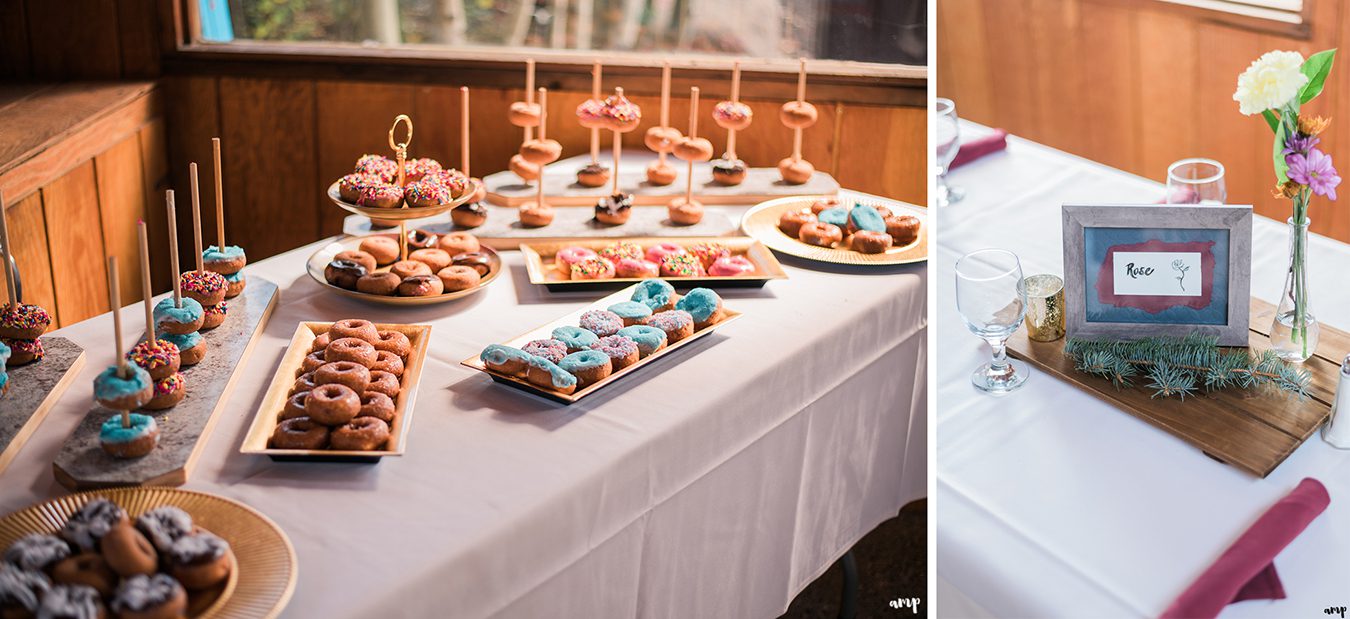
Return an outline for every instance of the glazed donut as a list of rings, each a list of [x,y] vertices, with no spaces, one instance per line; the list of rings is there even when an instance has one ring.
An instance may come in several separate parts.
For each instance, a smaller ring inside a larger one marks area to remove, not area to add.
[[[850,242],[851,248],[855,251],[866,254],[876,254],[883,253],[889,249],[893,243],[892,237],[888,234],[884,232],[876,232],[868,230],[860,230],[850,237]]]
[[[143,405],[143,409],[153,411],[164,410],[177,405],[186,396],[186,383],[185,376],[181,373],[175,373],[155,382],[153,397]]]
[[[549,338],[547,339],[537,339],[529,342],[520,349],[524,352],[528,354],[542,357],[554,363],[557,363],[568,354],[567,347],[563,342],[555,339]]]
[[[112,410],[134,410],[150,399],[153,394],[153,381],[147,371],[136,365],[126,365],[125,378],[121,372],[119,366],[113,365],[96,377],[94,385],[94,395],[98,404]]]
[[[278,414],[278,422],[301,417],[307,416],[304,406],[309,391],[303,391],[290,396],[287,400],[283,408],[282,412]]]
[[[576,177],[578,184],[587,187],[602,187],[608,183],[610,178],[610,168],[596,162],[592,162],[578,169]]]
[[[428,158],[418,158],[414,159],[405,160],[404,165],[404,184],[417,182],[426,177],[431,176],[443,171],[443,167],[438,161]]]
[[[222,275],[208,271],[188,271],[180,275],[180,287],[182,296],[186,296],[195,300],[204,307],[215,305],[224,300],[227,285]]]
[[[377,371],[371,372],[371,382],[367,388],[367,391],[381,393],[392,398],[397,397],[401,391],[401,386],[399,378],[387,372]]]
[[[181,360],[177,346],[164,339],[157,339],[154,343],[143,341],[136,344],[126,355],[127,360],[144,369],[148,372],[152,380],[158,381],[173,375],[178,372]]]
[[[646,167],[646,176],[648,183],[658,186],[666,186],[674,183],[678,176],[676,168],[668,163],[662,164],[659,160],[653,162]]]
[[[452,265],[439,270],[436,275],[441,281],[444,292],[454,292],[476,288],[481,282],[481,277],[473,267]]]
[[[307,392],[313,389],[316,385],[314,378],[313,372],[309,372],[297,377],[288,395],[294,395],[298,393]]]
[[[323,449],[328,445],[329,437],[329,429],[325,426],[317,423],[308,417],[299,417],[281,421],[275,429],[269,443],[270,447],[276,449],[317,450]]]
[[[839,227],[833,224],[821,222],[811,222],[802,225],[798,237],[802,242],[822,247],[832,247],[842,240],[842,232]]]
[[[359,246],[360,251],[364,252],[373,257],[380,266],[392,263],[398,260],[399,252],[399,245],[397,240],[386,236],[371,236],[363,239]]]
[[[789,184],[803,184],[809,181],[814,173],[814,167],[810,162],[803,159],[799,159],[785,158],[779,162],[778,167],[782,180]]]
[[[742,256],[727,256],[718,259],[711,265],[707,269],[708,275],[719,277],[730,277],[746,275],[754,272],[756,268],[753,262]]]
[[[335,384],[328,384],[314,387],[310,392],[305,402],[305,409],[308,414],[308,418],[315,422],[328,426],[335,426],[343,424],[351,420],[359,412],[360,404],[359,397],[355,391],[345,385]]]
[[[576,377],[582,387],[595,383],[608,377],[613,371],[613,366],[609,356],[604,353],[589,349],[571,353],[556,365],[562,370]]]
[[[753,111],[747,104],[739,102],[725,101],[719,103],[714,107],[713,114],[714,121],[722,128],[732,130],[743,130],[749,127],[753,119]]]
[[[404,189],[404,198],[410,207],[432,207],[449,203],[454,199],[451,189],[444,184],[433,179],[423,179],[408,184]]]
[[[87,586],[93,588],[102,596],[110,596],[114,591],[119,578],[108,565],[107,561],[100,555],[95,553],[83,553],[62,560],[53,567],[51,573],[52,581],[56,583]]]
[[[332,337],[330,333],[324,332],[325,333],[318,334],[311,343],[310,350],[311,353],[316,352],[322,353],[331,341]]]
[[[165,334],[184,335],[198,331],[204,319],[204,308],[195,300],[185,297],[180,297],[181,307],[174,306],[174,299],[170,296],[161,300],[154,306],[153,315],[157,331]]]
[[[636,285],[630,300],[646,305],[655,312],[665,311],[674,308],[675,289],[668,282],[658,279],[647,279]]]
[[[474,235],[467,232],[451,232],[441,236],[438,243],[439,249],[443,250],[452,256],[463,253],[480,251],[481,247],[480,243]]]
[[[536,180],[540,177],[541,171],[541,167],[537,164],[529,162],[525,157],[519,154],[515,154],[509,159],[508,169],[523,180],[528,181]]]
[[[396,291],[398,296],[411,297],[420,297],[440,295],[444,292],[443,284],[439,278],[430,274],[419,274],[404,278],[398,286]]]
[[[817,215],[826,210],[835,208],[839,208],[843,206],[835,196],[828,196],[817,200],[810,207],[812,214]]]
[[[567,326],[562,326],[554,329],[551,333],[551,338],[562,342],[567,348],[568,352],[574,352],[586,349],[593,343],[598,340],[598,336],[594,333],[579,327]]]
[[[676,311],[682,311],[687,312],[694,322],[694,329],[701,329],[716,323],[720,321],[724,315],[722,300],[715,292],[707,288],[694,288],[680,298],[676,305]]]
[[[484,348],[480,354],[480,359],[489,370],[513,376],[521,376],[526,373],[528,361],[534,357],[516,348],[502,345],[492,344]]]
[[[709,161],[713,155],[713,147],[710,141],[705,138],[696,138],[682,137],[676,143],[672,151],[675,156],[681,160],[698,162]]]
[[[194,534],[182,537],[174,542],[167,554],[171,565],[170,572],[185,588],[196,591],[210,588],[224,581],[229,575],[231,569],[230,550],[228,543],[212,533],[202,531]]]
[[[557,251],[554,256],[554,266],[565,273],[570,273],[572,265],[588,259],[594,258],[598,256],[597,252],[586,247],[574,246],[568,246]]]
[[[458,266],[467,266],[475,269],[481,276],[485,277],[490,273],[492,266],[492,262],[487,254],[479,252],[467,252],[452,256],[452,264]]]
[[[712,161],[711,166],[714,181],[723,185],[733,186],[741,184],[745,179],[748,173],[748,169],[744,161],[739,159],[729,159],[723,158]]]
[[[907,215],[894,216],[885,220],[887,233],[892,236],[895,246],[904,246],[914,242],[918,237],[920,226],[920,220],[915,217]]]
[[[582,127],[590,129],[603,129],[608,128],[607,123],[607,119],[602,110],[604,102],[597,99],[587,99],[578,105],[575,112],[578,118],[579,123]]]
[[[625,133],[636,129],[641,119],[641,111],[640,107],[626,98],[621,88],[616,88],[615,94],[608,96],[604,101],[599,110],[600,115],[604,118],[604,128],[621,133]]]
[[[378,335],[377,327],[371,321],[360,319],[344,319],[332,323],[326,333],[330,338],[330,342],[345,338],[354,338],[368,342],[373,341]]]
[[[333,340],[324,351],[324,358],[326,362],[351,361],[369,368],[374,363],[376,356],[376,351],[371,343],[362,339],[347,337]]]
[[[389,272],[375,272],[364,275],[357,279],[356,290],[363,293],[384,296],[389,296],[394,294],[399,284],[402,280],[399,276]]]
[[[404,189],[391,183],[369,184],[362,188],[355,202],[357,206],[391,209],[399,207],[403,203]]]
[[[314,371],[314,381],[316,385],[337,384],[346,386],[358,394],[365,391],[371,377],[371,371],[365,366],[351,361],[329,362]]]
[[[377,351],[376,362],[369,368],[373,371],[383,371],[401,377],[404,371],[404,362],[400,356],[386,350]]]
[[[383,330],[378,332],[377,338],[371,341],[371,343],[377,351],[385,351],[390,352],[400,357],[407,357],[412,351],[411,343],[407,335],[399,331],[389,330]]]
[[[644,358],[664,348],[668,339],[665,332],[658,328],[646,325],[633,325],[620,330],[617,335],[629,338],[634,341],[638,348],[640,358]]]
[[[589,280],[612,279],[615,275],[614,265],[607,259],[599,257],[594,257],[572,264],[570,268],[569,278],[573,280]]]
[[[99,497],[92,499],[83,505],[75,514],[68,518],[60,533],[60,537],[77,549],[86,552],[98,551],[99,540],[110,531],[128,521],[128,516],[123,509],[108,499]]]
[[[686,251],[697,258],[705,269],[710,266],[718,259],[730,255],[730,250],[725,246],[719,243],[713,242],[699,242],[688,247]]]
[[[359,263],[346,260],[340,260],[334,259],[325,267],[324,274],[325,279],[329,284],[346,289],[355,289],[358,279],[367,274],[366,268]]]
[[[883,217],[876,209],[869,205],[859,204],[849,211],[848,215],[847,230],[850,234],[855,233],[861,230],[882,233],[886,233],[886,224]]]
[[[377,262],[374,256],[367,252],[359,250],[347,250],[338,253],[334,257],[334,261],[343,261],[352,262],[361,265],[368,272],[374,271],[377,267]]]
[[[677,129],[673,127],[662,127],[658,126],[649,128],[644,135],[644,143],[648,149],[658,153],[663,152],[670,153],[674,147],[675,143],[683,137],[683,134]]]
[[[247,263],[247,258],[243,249],[237,246],[226,246],[223,250],[214,245],[210,245],[203,252],[203,261],[205,269],[223,275],[237,274]]]
[[[525,377],[530,383],[545,389],[550,389],[565,394],[572,394],[578,388],[578,381],[575,376],[562,369],[556,364],[542,357],[533,356],[528,358]]]
[[[363,417],[373,417],[391,425],[395,415],[395,408],[393,400],[385,394],[376,392],[366,392],[361,397],[361,407],[356,419],[357,420]]]
[[[414,250],[409,256],[410,260],[421,262],[427,265],[431,272],[436,272],[450,265],[451,259],[451,255],[442,249],[436,248]]]
[[[520,224],[525,227],[532,228],[544,227],[550,225],[554,218],[554,211],[552,207],[546,203],[541,205],[533,202],[529,202],[522,205],[518,210],[518,215]]]
[[[668,343],[673,344],[693,334],[694,330],[694,322],[689,313],[681,310],[671,310],[657,313],[647,320],[647,325],[661,330],[665,333]]]
[[[607,225],[620,225],[626,223],[631,215],[634,197],[630,194],[620,193],[600,198],[594,209],[594,216],[596,220]]]
[[[519,149],[519,153],[527,162],[537,165],[543,165],[557,160],[560,156],[562,149],[561,145],[555,140],[549,139],[540,139],[536,138],[523,142]]]
[[[413,276],[420,275],[429,275],[433,272],[429,265],[423,262],[414,260],[403,260],[393,264],[390,268],[390,272],[402,279],[406,279]]]
[[[659,274],[659,267],[656,263],[643,259],[636,259],[624,258],[614,263],[615,276],[621,278],[642,278],[657,277]]]
[[[356,203],[365,188],[374,185],[385,184],[389,182],[382,177],[370,174],[353,173],[342,177],[338,182],[339,196],[348,203]]]
[[[43,572],[71,556],[71,548],[65,541],[53,535],[30,533],[18,539],[6,549],[0,559],[5,563],[13,564],[21,569],[34,572]]]
[[[140,575],[124,580],[116,591],[109,606],[118,619],[172,619],[186,616],[187,608],[187,595],[181,584],[168,574],[159,573],[150,576]]]
[[[662,277],[701,277],[707,274],[697,257],[687,253],[670,255],[663,259],[659,266]]]
[[[348,423],[333,430],[330,439],[331,447],[336,450],[351,451],[370,451],[378,449],[386,444],[390,436],[388,424],[381,419],[371,416],[357,418]]]
[[[632,340],[626,337],[618,335],[611,335],[600,338],[596,343],[591,345],[591,349],[602,353],[609,357],[613,371],[618,371],[635,363],[639,360],[639,352],[636,343]]]
[[[420,229],[416,229],[407,233],[407,244],[410,252],[419,249],[433,248],[437,247],[438,239],[437,235],[428,231]]]
[[[485,223],[488,215],[488,211],[482,204],[475,202],[471,202],[458,205],[452,209],[451,214],[453,225],[460,228],[474,228],[480,226]],[[441,242],[441,248],[444,249],[444,237],[449,235],[443,235]]]
[[[199,331],[204,331],[213,329],[219,327],[224,321],[226,317],[228,309],[228,304],[223,301],[215,305],[207,306],[203,308],[203,323]]]
[[[786,211],[780,216],[778,227],[783,233],[793,238],[798,238],[802,226],[807,223],[811,223],[817,221],[816,215],[806,211]]]
[[[353,169],[353,173],[375,176],[391,183],[397,177],[398,165],[396,161],[381,155],[365,154],[358,159]]]
[[[137,530],[129,523],[125,523],[108,532],[100,541],[100,550],[109,567],[123,578],[141,574],[154,574],[158,568],[158,555],[153,545]]]
[[[539,126],[541,118],[542,109],[539,103],[530,103],[519,101],[513,103],[509,106],[508,113],[508,119],[510,123],[518,127],[534,127]]]
[[[579,327],[593,333],[600,337],[612,335],[625,326],[624,320],[613,312],[606,310],[591,310],[582,314],[579,319]]]
[[[693,200],[686,202],[684,198],[680,197],[673,201],[668,207],[668,216],[671,222],[676,225],[694,225],[700,222],[703,216],[704,210],[703,206],[698,200]]]
[[[783,104],[780,109],[780,121],[789,128],[795,129],[800,128],[804,129],[816,124],[818,117],[818,113],[814,105],[806,101],[799,101],[793,100]]]

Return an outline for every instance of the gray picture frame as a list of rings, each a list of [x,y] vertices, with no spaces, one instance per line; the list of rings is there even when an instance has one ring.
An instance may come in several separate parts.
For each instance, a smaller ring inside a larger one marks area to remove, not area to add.
[[[1065,276],[1066,336],[1072,337],[1119,340],[1123,341],[1158,335],[1181,336],[1196,333],[1217,336],[1219,345],[1247,347],[1249,338],[1249,330],[1252,224],[1253,211],[1251,205],[1152,205],[1108,204],[1104,205],[1064,204],[1062,209],[1063,259]],[[1088,321],[1086,303],[1085,230],[1095,228],[1228,230],[1227,271],[1227,320],[1225,324],[1150,323],[1146,324]]]

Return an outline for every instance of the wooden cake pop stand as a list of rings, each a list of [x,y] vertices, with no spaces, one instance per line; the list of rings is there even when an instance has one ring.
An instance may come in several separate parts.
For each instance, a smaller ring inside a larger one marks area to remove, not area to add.
[[[749,168],[744,183],[736,186],[723,185],[714,181],[710,164],[705,162],[694,165],[693,198],[706,205],[753,205],[770,199],[801,195],[837,195],[841,186],[830,174],[817,170],[807,183],[798,185],[787,184],[782,181],[776,168]],[[685,165],[675,165],[679,175],[671,185],[659,186],[648,183],[644,169],[627,167],[617,175],[620,191],[633,194],[635,206],[666,206],[672,199],[684,196],[686,183]],[[545,175],[542,180],[551,205],[555,207],[594,207],[597,200],[613,193],[610,186],[594,188],[581,186],[575,182],[575,174]],[[512,171],[493,173],[483,179],[487,189],[486,202],[495,206],[515,208],[534,199],[537,188],[532,184],[526,186]],[[632,218],[638,216],[636,208]]]

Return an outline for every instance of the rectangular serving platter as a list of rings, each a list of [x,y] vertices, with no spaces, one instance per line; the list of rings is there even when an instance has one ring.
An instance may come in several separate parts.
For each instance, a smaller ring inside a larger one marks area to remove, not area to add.
[[[671,243],[686,247],[702,242],[714,242],[725,246],[735,255],[744,256],[757,266],[755,273],[739,276],[708,276],[693,278],[662,278],[678,288],[689,288],[697,286],[723,288],[756,288],[764,286],[768,281],[788,277],[781,264],[770,250],[755,238],[743,237],[643,237],[622,239],[645,247],[659,243]],[[616,278],[600,280],[566,280],[563,273],[554,266],[553,261],[557,252],[566,247],[583,247],[597,251],[613,244],[618,240],[578,240],[526,243],[520,246],[531,284],[545,286],[550,292],[609,289],[639,283],[643,278]]]
[[[717,323],[695,331],[691,336],[672,344],[601,380],[569,394],[564,394],[536,386],[525,379],[489,370],[477,355],[461,361],[461,365],[486,373],[498,383],[537,395],[564,404],[572,404],[650,365],[673,351],[684,347],[704,337],[740,317],[741,313],[724,307],[724,318]],[[577,326],[580,316],[588,311],[606,308],[618,302],[630,300],[635,284],[604,297],[587,306],[504,342],[502,344],[519,348],[532,340],[549,338],[555,328],[563,326]]]
[[[277,461],[334,462],[376,462],[384,456],[402,456],[405,452],[406,440],[420,377],[429,343],[431,325],[377,324],[378,330],[390,330],[402,332],[409,338],[412,346],[401,381],[401,391],[395,402],[395,418],[390,430],[390,438],[384,450],[369,451],[313,450],[294,450],[269,448],[268,442],[277,424],[276,418],[283,408],[305,357],[309,354],[314,339],[328,330],[333,322],[300,322],[289,346],[258,409],[240,449],[240,453],[255,455],[266,455]]]

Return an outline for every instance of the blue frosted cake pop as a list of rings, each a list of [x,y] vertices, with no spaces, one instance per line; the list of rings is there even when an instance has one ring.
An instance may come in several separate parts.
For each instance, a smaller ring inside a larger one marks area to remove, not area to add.
[[[138,408],[153,396],[153,381],[147,371],[133,364],[128,364],[122,367],[111,366],[97,376],[94,382],[94,397],[101,406],[116,410],[133,410]]]

